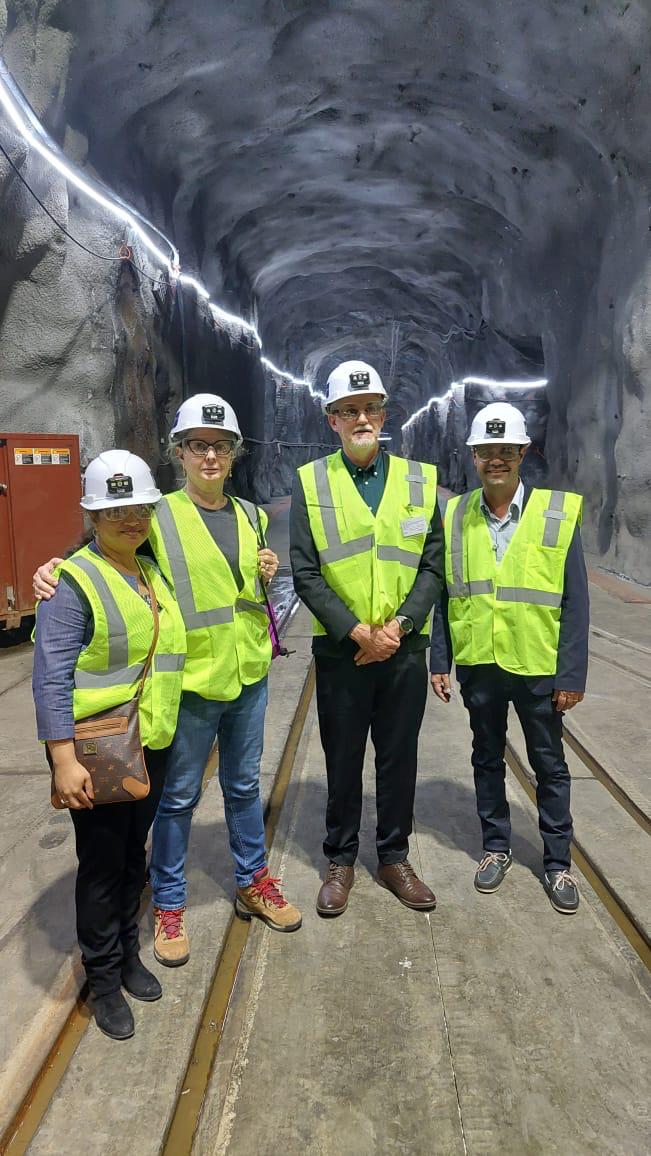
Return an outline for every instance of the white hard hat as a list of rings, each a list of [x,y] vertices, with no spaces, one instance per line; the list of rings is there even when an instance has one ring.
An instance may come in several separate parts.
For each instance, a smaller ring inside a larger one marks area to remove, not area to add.
[[[469,437],[466,442],[469,447],[484,444],[513,444],[526,445],[530,444],[523,415],[515,406],[502,402],[496,402],[488,405],[479,410],[473,420]]]
[[[332,404],[340,399],[362,395],[375,394],[385,398],[388,396],[378,372],[370,365],[362,361],[351,360],[340,364],[330,373],[327,382],[327,396],[325,402],[326,410]]]
[[[88,510],[99,510],[114,507],[157,503],[162,497],[149,467],[142,459],[126,450],[115,449],[104,452],[90,462],[84,474],[81,506]]]
[[[184,433],[192,429],[216,430],[235,434],[238,445],[243,441],[235,412],[229,403],[217,395],[206,393],[201,393],[190,397],[184,401],[176,413],[171,429],[170,436],[173,441],[180,441]]]

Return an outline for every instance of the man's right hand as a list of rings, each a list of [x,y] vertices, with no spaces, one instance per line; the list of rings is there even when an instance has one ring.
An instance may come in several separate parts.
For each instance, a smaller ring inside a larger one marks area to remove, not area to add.
[[[434,673],[430,675],[432,688],[436,696],[445,704],[449,703],[451,695],[450,681],[449,674],[445,673]]]
[[[47,601],[52,597],[55,592],[58,585],[59,579],[53,576],[53,570],[64,560],[60,558],[54,557],[47,562],[39,566],[33,577],[33,590],[36,598]]]
[[[354,657],[356,665],[364,665],[388,660],[400,648],[400,640],[395,638],[382,627],[359,624],[350,631],[349,637],[358,645],[359,649]]]

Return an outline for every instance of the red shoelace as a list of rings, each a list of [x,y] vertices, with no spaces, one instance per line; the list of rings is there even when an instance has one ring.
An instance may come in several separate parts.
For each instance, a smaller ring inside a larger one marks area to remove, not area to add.
[[[170,940],[179,937],[180,933],[181,925],[183,919],[185,908],[171,910],[163,910],[157,909],[156,914],[160,916],[163,930],[167,939]]]
[[[256,880],[254,875],[254,881],[251,886],[253,891],[264,901],[268,902],[278,908],[282,909],[287,903],[277,885],[281,883],[281,879],[272,877],[267,873],[261,878]]]

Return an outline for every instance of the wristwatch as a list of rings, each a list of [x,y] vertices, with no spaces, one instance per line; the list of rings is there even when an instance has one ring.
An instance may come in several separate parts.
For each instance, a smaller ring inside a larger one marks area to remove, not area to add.
[[[407,635],[413,632],[414,628],[414,622],[410,617],[403,615],[397,615],[396,620],[399,624],[402,635]]]

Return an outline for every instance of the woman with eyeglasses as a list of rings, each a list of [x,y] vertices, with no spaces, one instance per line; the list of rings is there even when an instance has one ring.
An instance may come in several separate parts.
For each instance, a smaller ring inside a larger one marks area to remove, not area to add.
[[[152,562],[136,553],[148,537],[154,509],[161,497],[147,463],[127,451],[115,450],[103,453],[86,468],[82,503],[94,530],[92,540],[60,564],[58,597],[40,604],[36,619],[33,685],[39,739],[45,742],[59,804],[69,808],[74,826],[78,866],[76,893],[77,934],[99,1028],[115,1040],[134,1035],[133,1015],[120,987],[147,1003],[161,998],[161,984],[139,959],[138,914],[146,867],[145,843],[162,792],[168,749],[176,728],[186,650],[185,627],[173,593]],[[76,757],[75,722],[129,702],[135,697],[153,646],[151,662],[138,705],[139,726],[150,783],[149,795],[137,801],[97,805],[90,772]]]
[[[283,897],[279,880],[269,876],[259,778],[271,650],[266,609],[260,582],[269,583],[278,569],[278,558],[270,549],[258,546],[258,519],[263,537],[267,516],[250,503],[224,494],[224,486],[243,441],[233,407],[217,395],[199,394],[187,399],[176,413],[169,442],[186,478],[184,488],[161,499],[148,538],[156,561],[175,592],[186,627],[188,651],[176,737],[170,755],[168,775],[153,829],[151,872],[155,921],[155,956],[166,966],[182,966],[189,958],[189,938],[185,920],[187,893],[185,866],[193,813],[199,800],[204,769],[215,739],[219,747],[219,777],[235,871],[237,915],[246,920],[256,915],[275,931],[296,931],[301,925],[301,913]],[[52,590],[46,567],[40,568],[35,588],[39,595]]]

